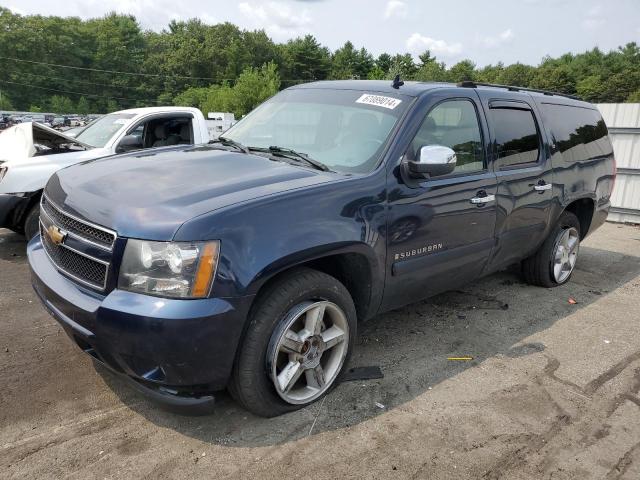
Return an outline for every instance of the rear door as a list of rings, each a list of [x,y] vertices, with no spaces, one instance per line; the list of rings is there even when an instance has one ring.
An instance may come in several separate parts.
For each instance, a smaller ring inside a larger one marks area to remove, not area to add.
[[[504,92],[486,89],[478,91],[487,115],[490,136],[491,164],[497,179],[497,192],[496,245],[487,269],[492,271],[518,261],[534,252],[544,240],[551,210],[553,195],[553,176],[548,144],[540,115],[534,102],[529,94]]]
[[[387,272],[383,309],[394,308],[460,285],[479,276],[485,267],[494,243],[496,179],[487,162],[487,130],[481,105],[475,91],[468,89],[440,89],[427,97],[416,111],[412,133],[406,133],[410,139],[401,158],[414,159],[422,146],[443,145],[453,149],[457,155],[457,166],[452,174],[413,182],[405,182],[400,173],[399,162],[391,165],[388,177]]]

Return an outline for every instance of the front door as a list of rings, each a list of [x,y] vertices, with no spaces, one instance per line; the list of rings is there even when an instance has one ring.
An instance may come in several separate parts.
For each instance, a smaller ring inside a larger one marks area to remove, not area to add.
[[[382,309],[391,309],[457,286],[477,277],[482,273],[494,244],[494,230],[496,218],[496,176],[488,167],[486,139],[488,135],[478,95],[473,90],[467,94],[456,91],[456,99],[444,90],[430,95],[427,104],[423,106],[423,119],[403,157],[414,159],[423,145],[442,145],[453,149],[457,155],[457,164],[453,173],[442,177],[435,177],[408,185],[402,179],[398,168],[393,168],[388,175],[389,192],[388,197],[389,206],[387,228],[387,277]]]

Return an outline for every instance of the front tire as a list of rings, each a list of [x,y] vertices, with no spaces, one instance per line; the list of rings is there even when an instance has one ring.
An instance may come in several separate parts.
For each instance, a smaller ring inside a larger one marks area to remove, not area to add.
[[[301,408],[318,400],[334,387],[349,358],[355,341],[357,320],[354,304],[347,290],[337,279],[321,272],[304,268],[288,274],[270,286],[261,295],[251,313],[249,325],[238,355],[229,388],[232,395],[243,407],[260,416],[271,417]]]
[[[574,270],[579,250],[581,234],[579,220],[573,213],[566,211],[561,214],[556,225],[538,251],[522,262],[522,270],[525,281],[530,284],[545,287],[555,287],[568,282]]]
[[[24,225],[24,234],[28,242],[39,233],[39,225],[40,205],[38,201],[34,206],[30,209],[25,218]]]

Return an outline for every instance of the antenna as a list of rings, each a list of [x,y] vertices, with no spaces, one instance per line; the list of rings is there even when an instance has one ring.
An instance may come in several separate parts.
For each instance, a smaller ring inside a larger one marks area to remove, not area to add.
[[[399,74],[397,74],[394,78],[392,82],[392,88],[397,89],[399,89],[399,87],[404,85],[404,81],[401,80]]]

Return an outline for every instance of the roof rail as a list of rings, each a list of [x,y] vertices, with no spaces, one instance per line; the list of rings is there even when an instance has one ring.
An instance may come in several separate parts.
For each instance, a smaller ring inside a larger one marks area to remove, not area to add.
[[[550,96],[560,96],[570,98],[576,100],[583,100],[578,97],[573,95],[550,91],[539,89],[530,88],[498,84],[486,83],[470,81],[464,81],[457,83],[457,87],[473,88],[477,88],[478,86],[482,86],[506,89],[510,91],[522,91],[539,93]]]

